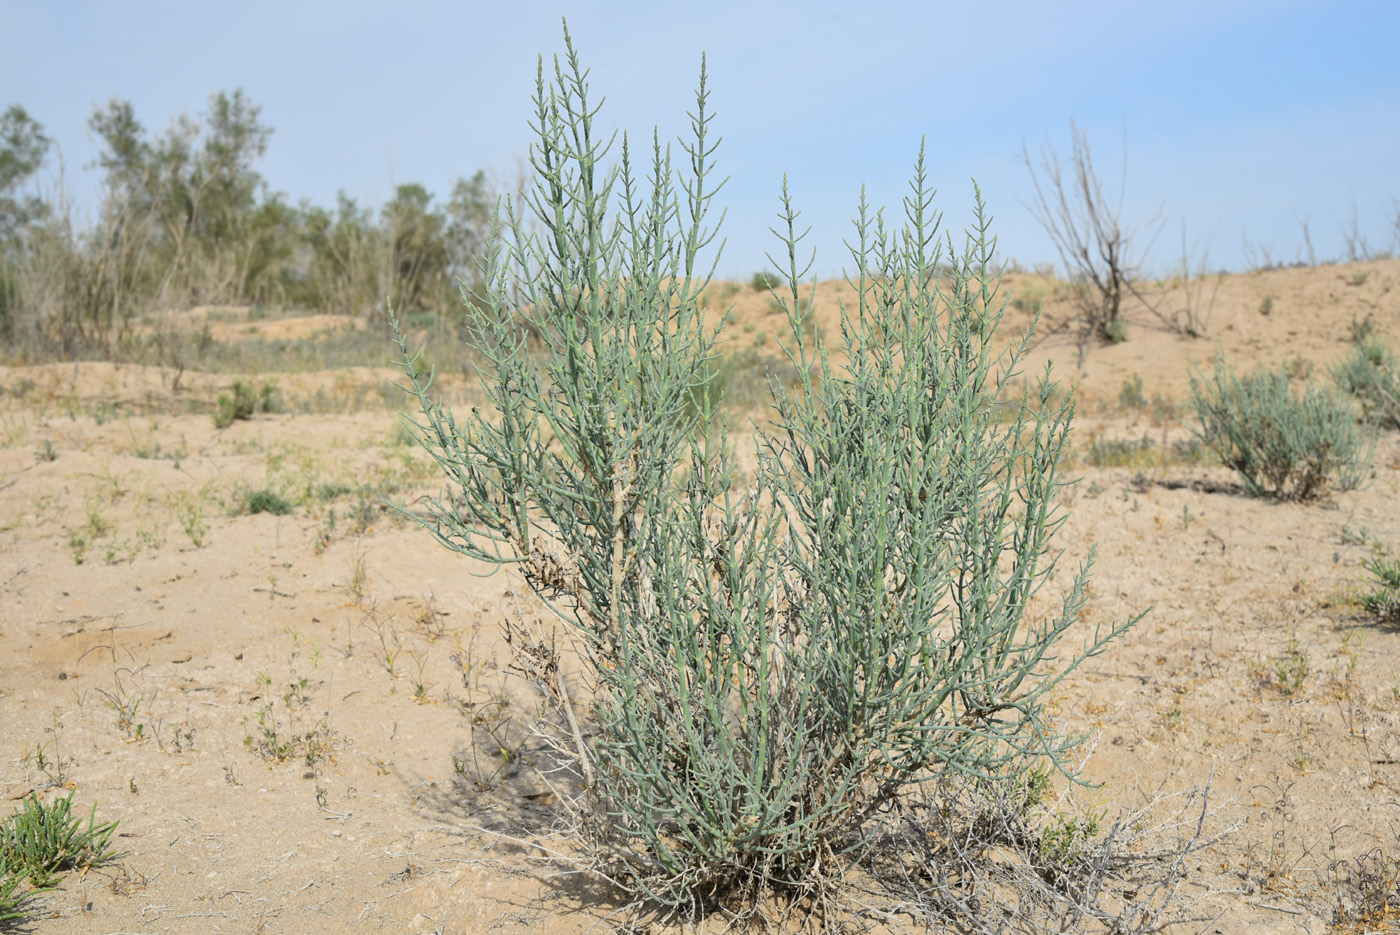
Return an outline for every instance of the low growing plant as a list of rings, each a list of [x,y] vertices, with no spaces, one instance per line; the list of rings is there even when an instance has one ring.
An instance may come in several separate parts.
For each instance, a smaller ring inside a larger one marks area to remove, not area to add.
[[[1381,556],[1374,555],[1364,563],[1364,567],[1372,577],[1372,583],[1375,589],[1364,595],[1361,601],[1366,610],[1386,622],[1400,624],[1400,559],[1387,560]]]
[[[534,190],[500,205],[481,274],[487,287],[466,306],[485,402],[461,420],[441,402],[394,319],[407,389],[420,407],[414,430],[449,484],[419,520],[445,548],[518,571],[564,625],[581,659],[586,696],[562,674],[559,639],[520,613],[506,623],[516,665],[552,703],[544,728],[572,768],[550,773],[585,865],[644,905],[684,919],[722,908],[747,916],[770,894],[825,909],[837,905],[843,873],[863,864],[892,887],[917,886],[917,905],[975,931],[997,930],[1011,915],[1048,931],[1112,918],[1122,932],[1141,928],[1145,902],[1099,898],[1117,858],[1087,827],[1065,848],[1053,817],[1025,818],[1024,788],[1036,768],[1073,782],[1077,739],[1053,728],[1045,709],[1054,686],[1137,620],[1100,627],[1074,652],[1059,646],[1087,600],[1089,562],[1061,577],[1067,589],[1053,607],[1029,609],[1059,561],[1049,542],[1064,517],[1057,504],[1074,403],[1043,373],[1007,415],[996,403],[1016,375],[1032,331],[993,344],[1001,313],[989,220],[979,191],[961,252],[942,234],[921,151],[898,229],[862,199],[851,242],[853,305],[842,309],[839,349],[815,332],[810,291],[799,289],[797,211],[784,184],[781,207],[787,356],[800,379],[770,382],[775,425],[754,430],[758,467],[748,488],[734,488],[734,451],[708,388],[718,329],[703,312],[714,149],[704,67],[680,172],[658,143],[639,174],[624,135],[617,167],[603,169],[608,146],[566,30],[567,54],[547,84],[542,59],[535,94]],[[940,865],[971,875],[941,884],[882,856],[906,852],[906,835]]]
[[[71,814],[73,791],[47,805],[32,792],[14,812],[0,824],[0,922],[16,920],[24,916],[23,905],[34,891],[55,887],[62,872],[94,866],[111,857],[110,842],[117,822],[96,825],[94,805],[85,828],[81,819]],[[21,893],[21,887],[27,883],[31,890]]]
[[[292,504],[283,496],[270,488],[247,491],[243,499],[242,505],[244,512],[249,514],[268,513],[275,515],[285,515],[291,512]]]
[[[1251,495],[1301,501],[1317,498],[1333,487],[1347,491],[1360,485],[1370,472],[1376,437],[1358,426],[1351,402],[1331,389],[1307,382],[1298,390],[1286,367],[1276,371],[1258,369],[1240,379],[1218,351],[1211,382],[1196,372],[1191,373],[1191,401],[1201,424],[1196,434],[1222,464],[1235,470]]]
[[[1400,366],[1394,352],[1382,338],[1370,333],[1359,336],[1353,345],[1351,353],[1331,371],[1332,378],[1342,391],[1358,399],[1368,420],[1387,426],[1400,428]]]
[[[231,386],[231,394],[219,394],[213,418],[215,427],[221,429],[227,427],[237,420],[249,420],[255,413],[280,411],[283,407],[281,393],[275,383],[265,382],[258,391],[254,391],[252,385],[236,379]]]

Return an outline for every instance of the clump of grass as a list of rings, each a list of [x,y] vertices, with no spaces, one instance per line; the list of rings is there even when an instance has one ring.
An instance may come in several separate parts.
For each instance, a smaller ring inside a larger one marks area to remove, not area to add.
[[[1376,441],[1375,435],[1359,429],[1351,401],[1331,389],[1308,382],[1298,391],[1287,367],[1277,371],[1259,370],[1237,378],[1221,353],[1216,354],[1213,380],[1209,382],[1195,371],[1191,376],[1191,402],[1201,423],[1197,435],[1222,464],[1235,470],[1252,496],[1304,501],[1317,498],[1332,488],[1354,490],[1369,474]]]
[[[1372,577],[1375,589],[1362,596],[1361,603],[1365,609],[1387,623],[1400,624],[1400,559],[1387,560],[1379,556],[1373,556],[1363,564]]]
[[[215,428],[223,429],[238,420],[248,420],[256,413],[281,411],[284,406],[280,390],[274,382],[265,382],[256,393],[251,385],[241,380],[235,380],[231,387],[231,394],[220,394],[213,417]]]
[[[286,515],[292,511],[292,504],[280,494],[270,487],[247,491],[242,502],[242,511],[248,514],[268,513],[276,515]]]
[[[1148,400],[1144,393],[1144,384],[1140,374],[1134,373],[1132,377],[1124,380],[1118,395],[1119,406],[1123,409],[1140,410],[1147,406]]]
[[[1139,440],[1116,438],[1102,438],[1095,434],[1091,436],[1085,456],[1089,464],[1097,468],[1112,467],[1127,467],[1140,468],[1157,465],[1157,443],[1146,434]]]
[[[1176,439],[1168,447],[1145,433],[1140,439],[1106,438],[1095,433],[1090,435],[1088,446],[1084,453],[1085,461],[1097,468],[1126,467],[1140,469],[1152,467],[1167,467],[1175,465],[1196,465],[1206,460],[1208,453],[1198,439]]]
[[[1333,380],[1341,390],[1360,401],[1366,419],[1385,425],[1400,427],[1400,368],[1395,353],[1385,341],[1368,328],[1358,328],[1353,321],[1353,333],[1355,337],[1350,354],[1331,370]]]
[[[0,823],[0,922],[17,920],[24,917],[23,905],[34,892],[55,887],[62,873],[71,870],[83,870],[111,858],[110,841],[118,823],[96,824],[94,804],[85,827],[81,819],[72,815],[73,791],[67,796],[46,804],[32,793],[13,814]],[[27,882],[29,891],[20,892]]]

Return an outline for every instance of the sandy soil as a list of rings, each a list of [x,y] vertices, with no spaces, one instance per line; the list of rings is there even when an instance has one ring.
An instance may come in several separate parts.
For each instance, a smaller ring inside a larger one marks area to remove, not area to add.
[[[119,857],[37,898],[30,932],[570,932],[590,929],[616,907],[580,881],[557,876],[487,829],[526,831],[548,820],[548,794],[524,766],[494,759],[493,736],[508,742],[519,688],[506,674],[497,625],[509,609],[511,581],[476,568],[376,505],[379,491],[408,502],[437,485],[426,457],[397,438],[393,412],[361,391],[392,376],[388,370],[279,376],[292,409],[316,392],[345,405],[308,414],[268,414],[215,431],[208,412],[230,377],[186,373],[178,392],[162,370],[104,364],[0,368],[0,793],[0,807],[66,786],[102,820],[119,820]],[[1400,261],[1230,276],[1223,282],[1203,340],[1178,337],[1138,320],[1125,343],[1092,351],[1082,377],[1073,514],[1057,542],[1074,561],[1099,544],[1092,597],[1083,628],[1152,608],[1143,622],[1071,681],[1055,702],[1060,724],[1102,732],[1088,769],[1109,809],[1132,787],[1183,789],[1212,781],[1220,825],[1239,827],[1195,864],[1184,892],[1217,922],[1180,931],[1323,932],[1347,861],[1378,850],[1400,858],[1400,634],[1368,620],[1353,602],[1372,548],[1400,548],[1400,433],[1382,437],[1369,485],[1317,505],[1263,503],[1235,492],[1229,471],[1179,462],[1095,468],[1085,454],[1088,439],[1183,439],[1188,365],[1208,363],[1216,340],[1239,366],[1296,359],[1321,373],[1344,354],[1349,322],[1369,315],[1394,344],[1400,337]],[[737,293],[733,340],[758,345],[778,323],[760,294]],[[248,491],[265,487],[300,505],[284,516],[241,512]],[[1028,372],[1046,358],[1073,365],[1073,342],[1055,334],[1036,347]],[[1121,407],[1120,389],[1135,374],[1153,407]],[[301,336],[332,323],[303,321],[258,333]],[[833,336],[835,286],[824,289],[820,316]],[[1029,292],[1046,288],[1027,275],[1011,283]],[[1049,325],[1066,313],[1050,293]],[[452,654],[472,669],[466,685]]]

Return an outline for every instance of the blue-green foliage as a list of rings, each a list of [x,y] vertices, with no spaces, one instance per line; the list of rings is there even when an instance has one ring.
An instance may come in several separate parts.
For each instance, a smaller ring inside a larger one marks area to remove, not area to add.
[[[1297,388],[1286,367],[1276,371],[1261,369],[1238,378],[1220,353],[1216,354],[1212,381],[1194,372],[1191,377],[1191,401],[1201,424],[1197,434],[1222,464],[1235,470],[1251,495],[1289,500],[1309,500],[1325,494],[1329,489],[1353,490],[1369,475],[1375,443],[1374,434],[1358,427],[1352,402],[1332,389],[1309,382]]]
[[[1076,741],[1051,729],[1043,706],[1058,680],[1132,624],[1103,627],[1076,653],[1056,648],[1086,600],[1088,564],[1063,576],[1066,593],[1031,619],[1029,605],[1056,565],[1048,541],[1064,518],[1056,505],[1073,406],[1044,374],[1010,417],[995,405],[1015,379],[1030,331],[994,346],[1003,309],[989,220],[979,191],[961,250],[941,230],[921,151],[900,226],[862,201],[851,242],[854,303],[842,310],[839,346],[827,346],[800,291],[798,215],[784,183],[780,217],[781,302],[791,329],[784,348],[790,379],[769,370],[773,426],[756,430],[758,470],[740,490],[714,370],[717,326],[706,322],[700,295],[709,279],[698,255],[711,240],[712,138],[704,67],[680,170],[655,139],[644,175],[636,174],[626,136],[615,168],[602,161],[617,138],[600,133],[573,45],[548,82],[542,60],[535,95],[534,187],[522,203],[503,201],[486,251],[485,290],[468,305],[486,403],[460,420],[430,394],[431,382],[399,333],[404,370],[421,415],[414,428],[449,482],[424,523],[442,545],[479,561],[515,567],[580,639],[593,724],[586,731],[546,639],[512,630],[518,663],[558,705],[562,750],[575,757],[582,850],[633,896],[684,914],[756,897],[763,888],[815,893],[861,855],[885,812],[921,783],[939,776],[970,790],[1019,779],[1038,763],[1072,774],[1066,755]]]

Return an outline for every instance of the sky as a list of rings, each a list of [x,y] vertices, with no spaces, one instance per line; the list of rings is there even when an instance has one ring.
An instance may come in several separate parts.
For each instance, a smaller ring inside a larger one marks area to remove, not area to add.
[[[1376,249],[1389,247],[1400,194],[1400,3],[1202,2],[917,3],[611,2],[261,2],[0,0],[0,108],[22,104],[60,146],[64,183],[79,205],[96,205],[100,182],[87,122],[94,109],[115,96],[129,100],[147,129],[160,133],[177,114],[199,115],[212,92],[242,88],[275,132],[259,169],[273,191],[330,205],[340,190],[370,206],[388,201],[396,184],[418,182],[445,199],[454,179],[482,170],[512,180],[529,153],[531,104],[538,58],[563,51],[562,16],[604,105],[598,121],[644,144],[656,126],[665,142],[686,131],[702,52],[707,56],[719,174],[730,177],[716,204],[728,208],[719,274],[745,278],[767,265],[784,174],[811,233],[818,276],[837,276],[850,264],[844,245],[863,184],[872,203],[897,208],[922,141],[947,228],[958,232],[969,222],[975,178],[989,206],[1001,256],[1029,267],[1058,257],[1027,206],[1033,192],[1021,147],[1035,160],[1046,146],[1068,155],[1072,119],[1086,132],[1103,182],[1116,193],[1127,157],[1122,217],[1128,224],[1162,218],[1146,267],[1165,273],[1188,251],[1211,268],[1240,269],[1252,258],[1298,259],[1305,220],[1320,261],[1344,255],[1343,226],[1355,225]],[[60,161],[53,157],[45,181],[53,185]]]

